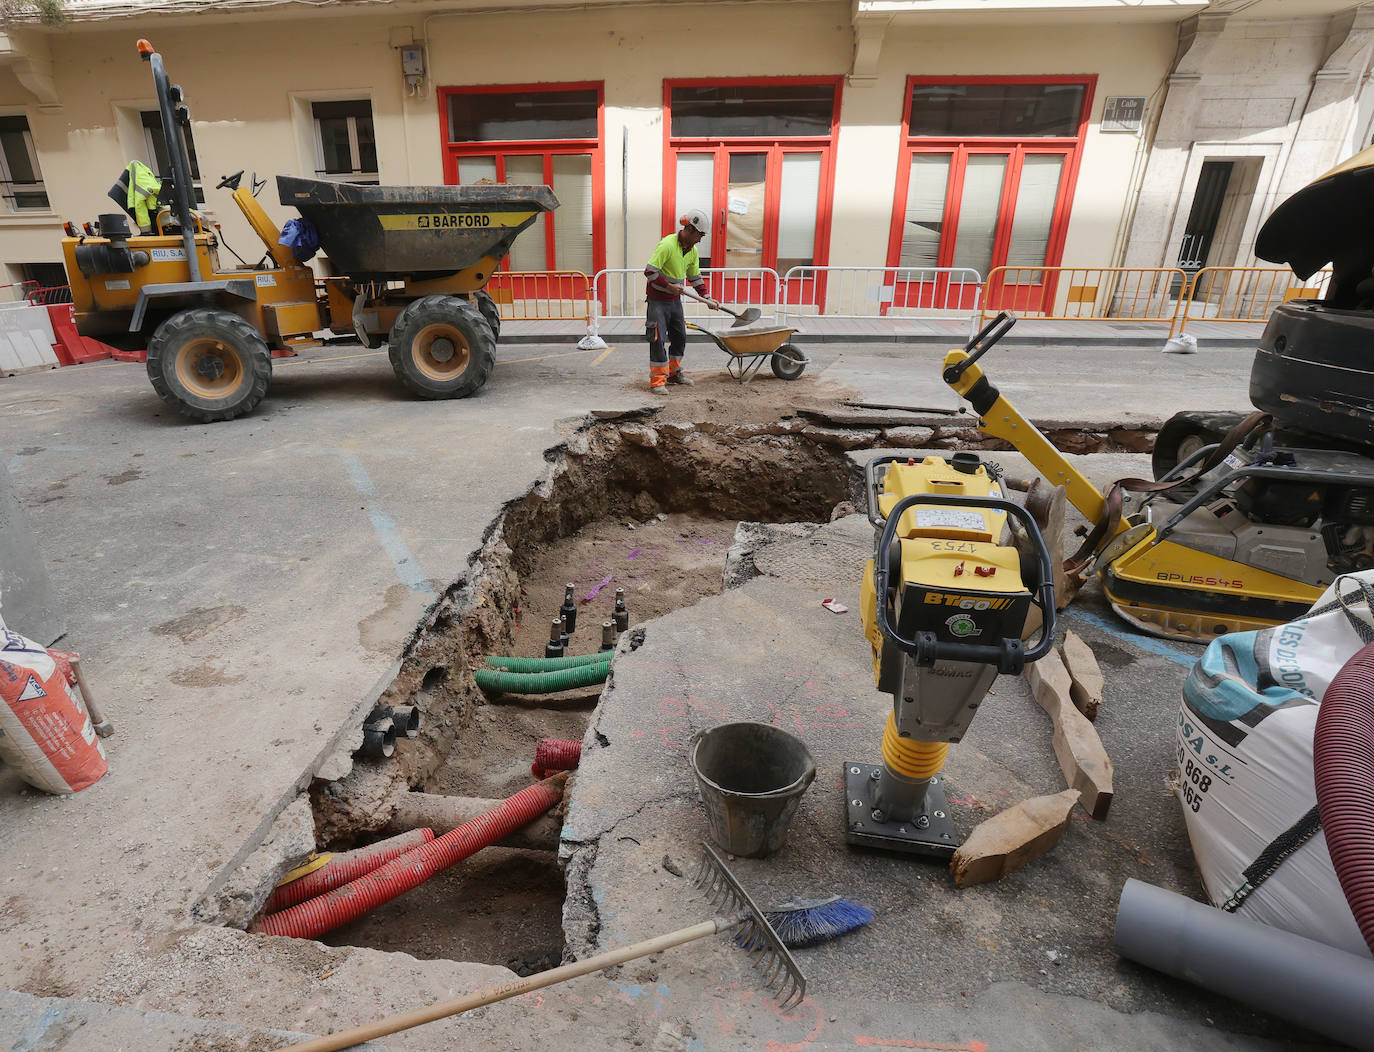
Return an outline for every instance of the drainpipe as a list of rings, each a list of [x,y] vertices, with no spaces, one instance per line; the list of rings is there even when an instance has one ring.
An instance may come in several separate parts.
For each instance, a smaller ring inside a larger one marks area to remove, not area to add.
[[[333,891],[257,920],[250,929],[254,933],[312,939],[353,920],[394,899],[548,812],[562,801],[566,774],[559,774],[521,790],[494,809],[431,842],[409,852],[358,879]]]
[[[1374,962],[1269,925],[1262,925],[1131,878],[1127,880],[1121,894],[1113,946],[1117,953],[1163,973],[1187,981],[1356,1048],[1374,1051]]]
[[[501,801],[488,799],[413,792],[401,792],[387,802],[394,808],[386,827],[387,832],[399,833],[420,828],[428,828],[441,835],[464,825],[499,806]],[[501,837],[494,846],[529,850],[552,851],[558,848],[562,824],[560,819],[545,815]]]

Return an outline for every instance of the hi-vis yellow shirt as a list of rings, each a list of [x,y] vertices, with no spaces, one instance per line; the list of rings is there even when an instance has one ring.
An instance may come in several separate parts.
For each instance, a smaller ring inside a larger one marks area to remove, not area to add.
[[[662,239],[654,251],[646,267],[646,276],[650,277],[648,292],[651,299],[678,299],[676,295],[658,287],[653,279],[657,276],[648,272],[654,271],[673,281],[681,282],[690,280],[694,287],[705,283],[700,274],[699,254],[695,245],[684,253],[677,234],[673,233]]]

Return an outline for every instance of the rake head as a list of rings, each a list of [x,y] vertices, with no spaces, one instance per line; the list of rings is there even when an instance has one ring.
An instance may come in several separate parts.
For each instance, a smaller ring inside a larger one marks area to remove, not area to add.
[[[735,943],[745,949],[754,965],[761,973],[766,988],[775,989],[781,1008],[788,1009],[800,1004],[805,996],[806,980],[796,962],[763,913],[726,867],[723,861],[709,845],[703,843],[701,859],[694,875],[694,883],[705,892],[713,905],[727,915],[725,927],[742,926]]]

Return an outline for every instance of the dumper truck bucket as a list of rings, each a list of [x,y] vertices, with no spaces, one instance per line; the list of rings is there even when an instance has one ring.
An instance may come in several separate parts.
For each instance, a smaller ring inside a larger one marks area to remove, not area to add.
[[[355,185],[279,175],[277,181],[280,204],[294,207],[316,227],[321,245],[336,271],[358,280],[423,279],[440,277],[469,268],[486,257],[504,257],[518,234],[533,224],[540,213],[554,211],[559,201],[547,186],[499,185],[397,187]]]

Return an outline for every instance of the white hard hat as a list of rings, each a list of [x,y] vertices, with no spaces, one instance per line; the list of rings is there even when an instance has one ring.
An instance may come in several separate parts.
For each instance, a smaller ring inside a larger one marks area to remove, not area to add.
[[[692,227],[704,236],[710,235],[710,221],[705,211],[692,207],[681,218],[681,225]]]

